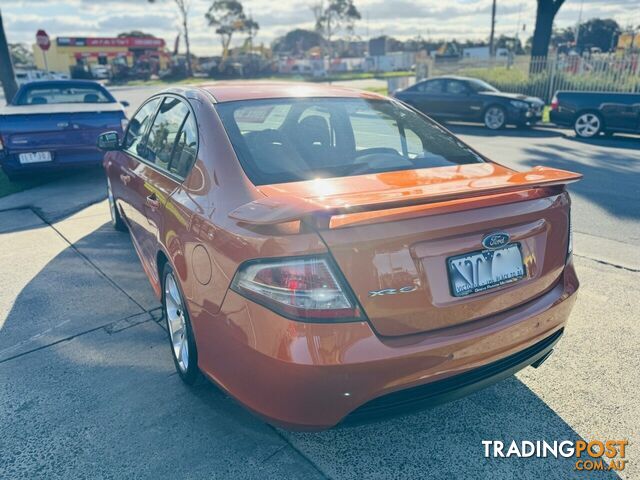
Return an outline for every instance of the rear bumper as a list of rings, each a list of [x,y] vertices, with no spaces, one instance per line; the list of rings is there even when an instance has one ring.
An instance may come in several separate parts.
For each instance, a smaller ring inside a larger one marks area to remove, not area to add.
[[[386,416],[429,407],[455,400],[509,377],[527,366],[546,360],[561,337],[565,329],[561,328],[543,340],[514,354],[484,366],[456,375],[412,388],[397,391],[377,398],[363,405],[352,412],[344,419],[344,423],[355,423],[372,419],[378,420]]]
[[[9,174],[26,173],[32,173],[61,170],[74,167],[99,165],[103,159],[104,153],[94,147],[87,146],[62,149],[52,149],[40,148],[37,150],[50,151],[53,157],[51,162],[47,162],[22,164],[19,159],[19,153],[5,150],[0,155],[0,165],[5,173]]]
[[[289,321],[229,291],[219,313],[214,315],[190,306],[197,341],[200,369],[247,407],[270,422],[287,428],[299,430],[317,430],[331,427],[343,420],[357,420],[370,416],[453,399],[506,377],[546,355],[560,336],[574,303],[578,284],[573,265],[569,263],[555,286],[549,291],[536,299],[509,311],[454,327],[401,337],[378,337],[366,322],[339,324],[312,324]]]

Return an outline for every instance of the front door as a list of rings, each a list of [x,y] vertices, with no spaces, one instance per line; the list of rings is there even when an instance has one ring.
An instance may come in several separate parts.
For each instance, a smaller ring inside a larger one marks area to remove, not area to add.
[[[110,177],[114,195],[118,200],[118,204],[132,235],[134,242],[138,248],[141,235],[141,220],[136,214],[139,210],[141,183],[139,172],[142,164],[141,159],[144,154],[146,139],[152,120],[161,101],[159,96],[148,101],[138,110],[129,123],[123,142],[123,149],[116,157],[116,161]]]

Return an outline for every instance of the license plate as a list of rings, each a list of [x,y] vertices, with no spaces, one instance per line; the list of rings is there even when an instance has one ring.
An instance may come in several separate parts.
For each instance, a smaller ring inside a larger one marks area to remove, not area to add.
[[[40,152],[36,152],[24,153],[19,154],[19,160],[21,164],[38,163],[46,162],[50,162],[52,159],[51,153],[47,151]]]
[[[514,243],[495,250],[485,250],[473,252],[448,258],[447,263],[450,287],[453,296],[460,297],[484,291],[520,280],[525,276],[526,271],[522,261],[522,255],[519,243]]]

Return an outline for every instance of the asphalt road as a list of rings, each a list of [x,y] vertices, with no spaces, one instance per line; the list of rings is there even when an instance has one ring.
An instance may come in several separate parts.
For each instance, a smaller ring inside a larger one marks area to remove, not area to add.
[[[585,173],[585,179],[571,188],[574,203],[575,261],[583,287],[565,335],[552,357],[539,369],[526,369],[514,377],[461,400],[426,411],[359,426],[342,427],[320,433],[290,433],[265,425],[206,381],[187,389],[175,374],[164,329],[159,322],[159,310],[127,235],[110,229],[102,175],[97,170],[0,200],[0,479],[17,478],[369,478],[615,478],[614,474],[574,472],[572,461],[560,459],[484,459],[481,440],[522,440],[627,439],[631,444],[626,453],[629,463],[619,477],[639,478],[640,406],[639,374],[640,248],[640,139],[629,137],[580,142],[563,130],[514,131],[487,134],[480,126],[450,126],[467,142],[495,160],[520,169],[542,163]],[[117,97],[139,103],[152,89],[116,89]]]

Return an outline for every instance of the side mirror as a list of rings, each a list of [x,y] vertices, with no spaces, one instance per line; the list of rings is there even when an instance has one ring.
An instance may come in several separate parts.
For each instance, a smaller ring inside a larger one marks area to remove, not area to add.
[[[97,147],[104,151],[113,151],[121,149],[120,140],[117,132],[113,131],[109,131],[99,135],[97,141]]]
[[[121,101],[120,100],[120,104],[124,107],[126,108],[130,106],[130,102],[129,102],[125,100]]]

